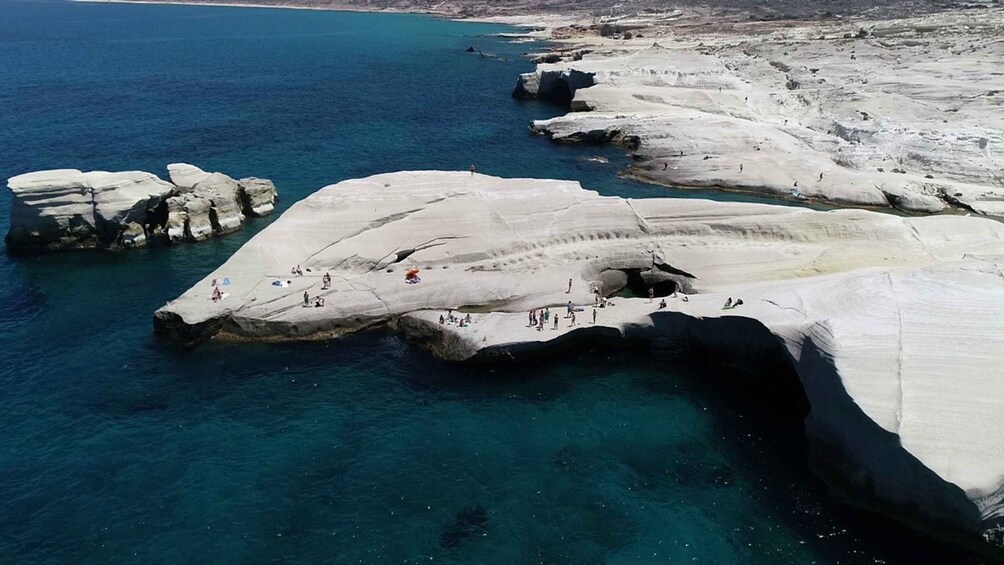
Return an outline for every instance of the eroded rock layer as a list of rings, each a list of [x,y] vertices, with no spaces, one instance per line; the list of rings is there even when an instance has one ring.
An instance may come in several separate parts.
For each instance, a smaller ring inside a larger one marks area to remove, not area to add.
[[[323,189],[295,205],[196,286],[155,313],[157,332],[190,342],[213,337],[268,340],[325,338],[374,325],[390,324],[443,357],[459,360],[495,356],[508,357],[578,336],[661,336],[694,341],[728,356],[765,352],[780,356],[796,372],[811,406],[806,425],[819,471],[869,504],[914,524],[934,525],[943,534],[993,552],[1004,512],[1004,383],[1001,377],[1004,307],[1004,225],[993,220],[956,216],[907,218],[857,210],[821,212],[791,207],[670,199],[632,200],[602,196],[567,181],[506,179],[452,172],[406,172],[347,181]],[[595,289],[605,296],[625,287],[657,298],[619,298],[594,311]],[[540,329],[527,327],[527,310],[548,307],[559,320]],[[438,321],[451,307],[472,313],[470,325]],[[574,323],[564,315],[567,302],[583,307]],[[743,305],[723,310],[726,299],[742,299]],[[406,278],[416,268],[419,282]],[[225,296],[213,301],[217,287]]]
[[[575,53],[573,60],[539,65],[536,71],[519,78],[513,95],[567,101],[573,113],[534,123],[533,129],[559,142],[619,142],[635,153],[628,173],[647,181],[686,187],[719,187],[791,198],[810,198],[841,204],[889,206],[908,211],[929,213],[958,208],[1004,218],[1004,75],[1000,71],[1004,55],[1004,8],[944,12],[909,18],[847,21],[835,18],[813,21],[767,22],[716,20],[697,22],[680,13],[630,16],[615,21],[616,35],[603,37],[581,27],[562,30],[559,53]]]
[[[7,184],[13,195],[10,230],[6,237],[8,247],[15,250],[50,250],[92,248],[125,248],[144,247],[151,239],[165,238],[171,241],[196,241],[233,232],[241,227],[247,215],[261,216],[272,212],[277,191],[271,181],[253,178],[236,180],[220,173],[207,173],[192,165],[173,164],[168,167],[172,184],[146,172],[83,172],[71,169],[34,172],[10,178]]]

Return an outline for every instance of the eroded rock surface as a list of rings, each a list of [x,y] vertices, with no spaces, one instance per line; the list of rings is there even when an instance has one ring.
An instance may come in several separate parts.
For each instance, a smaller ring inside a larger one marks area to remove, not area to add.
[[[296,204],[196,286],[155,313],[157,332],[189,342],[214,336],[269,340],[325,338],[374,325],[390,324],[443,357],[458,359],[513,355],[578,337],[658,336],[694,340],[727,356],[764,352],[778,356],[796,372],[812,406],[806,425],[820,473],[867,503],[913,523],[934,524],[947,536],[997,552],[1000,548],[982,541],[1004,518],[1004,380],[999,379],[1004,312],[1004,225],[989,219],[953,216],[906,218],[858,210],[822,212],[793,207],[671,199],[628,200],[597,195],[574,182],[496,178],[462,172],[408,172],[347,181],[323,189]],[[645,298],[616,298],[591,321],[595,285],[606,294],[640,280],[664,293],[684,289],[663,308]],[[559,318],[559,328],[526,328],[526,310],[546,307]],[[471,309],[473,324],[463,328],[437,321],[450,307]],[[212,302],[213,279],[230,278],[223,301]],[[568,300],[585,307],[572,327],[563,315]],[[421,282],[407,285],[404,273],[418,267]],[[723,311],[726,298],[743,298],[743,306]],[[331,287],[324,290],[324,273],[331,274]],[[313,306],[318,295],[326,300],[324,307]],[[290,273],[299,264],[303,277]]]
[[[13,195],[11,211],[11,227],[6,237],[7,245],[15,249],[42,249],[92,248],[121,245],[126,246],[141,246],[145,244],[145,234],[142,229],[148,217],[174,191],[174,186],[149,173],[137,171],[121,172],[84,172],[72,169],[64,169],[30,173],[10,178],[8,185]]]
[[[171,164],[168,168],[173,185],[147,172],[82,172],[78,170],[55,170],[30,173],[11,178],[7,183],[13,194],[10,230],[6,240],[9,248],[17,250],[51,250],[93,248],[127,248],[144,247],[151,240],[161,238],[174,242],[186,240],[197,241],[239,230],[247,215],[262,216],[271,213],[277,195],[272,181],[252,178],[237,181],[221,173],[208,173],[188,164]]]
[[[683,14],[671,19],[656,15],[623,18],[622,25],[644,32],[644,39],[590,35],[581,27],[578,36],[560,40],[562,47],[585,47],[590,52],[580,60],[538,65],[537,71],[520,77],[513,94],[522,97],[528,91],[571,93],[570,114],[534,123],[533,129],[559,142],[620,142],[635,153],[629,174],[651,182],[690,187],[719,187],[791,198],[811,198],[842,204],[895,207],[906,211],[929,213],[959,208],[1004,218],[1004,76],[999,71],[1004,55],[1004,9],[990,8],[886,20],[770,22],[709,21],[700,26]],[[570,77],[588,76],[595,86],[584,86]]]

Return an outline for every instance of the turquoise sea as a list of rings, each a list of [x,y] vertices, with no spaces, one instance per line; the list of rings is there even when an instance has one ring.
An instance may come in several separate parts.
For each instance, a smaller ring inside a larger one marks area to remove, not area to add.
[[[273,345],[208,345],[191,351],[165,345],[152,336],[151,313],[225,259],[275,215],[229,237],[210,242],[121,253],[94,252],[24,257],[0,253],[0,563],[420,563],[856,563],[975,562],[972,558],[837,503],[807,469],[798,419],[779,418],[756,397],[735,391],[729,371],[686,361],[665,351],[566,351],[515,366],[467,367],[437,362],[389,333],[364,334],[333,343]],[[695,196],[620,180],[625,155],[615,149],[554,146],[526,131],[529,120],[559,114],[562,109],[540,103],[518,103],[508,96],[517,74],[533,68],[521,55],[541,45],[508,43],[492,35],[512,30],[503,26],[450,22],[422,16],[207,7],[7,1],[0,3],[0,178],[48,167],[164,172],[166,164],[180,160],[233,175],[272,178],[281,191],[281,210],[326,184],[379,172],[421,168],[464,169],[472,162],[489,175],[571,178],[606,194]],[[0,198],[0,232],[9,227],[9,198]],[[464,51],[470,44],[498,57],[483,60]],[[594,154],[610,158],[608,165],[588,161]]]

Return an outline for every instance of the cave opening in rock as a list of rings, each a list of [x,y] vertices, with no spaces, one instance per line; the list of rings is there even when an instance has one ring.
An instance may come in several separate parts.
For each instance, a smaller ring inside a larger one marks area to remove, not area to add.
[[[634,269],[618,269],[627,275],[627,280],[624,287],[612,293],[614,296],[626,298],[648,297],[649,288],[653,289],[655,297],[663,297],[670,296],[678,290],[678,286],[676,282],[662,277],[653,277],[652,271],[638,268]]]
[[[165,229],[166,227],[169,213],[166,199],[158,204],[158,206],[147,212],[146,227],[148,231],[152,231],[155,229]]]
[[[560,78],[554,81],[553,86],[548,95],[548,99],[556,103],[569,108],[574,95],[567,81]]]

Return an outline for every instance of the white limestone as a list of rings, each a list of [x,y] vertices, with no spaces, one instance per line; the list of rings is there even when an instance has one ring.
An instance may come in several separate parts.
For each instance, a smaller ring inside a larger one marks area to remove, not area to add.
[[[125,248],[144,247],[151,239],[164,237],[171,242],[186,240],[198,241],[239,230],[247,215],[263,216],[272,212],[277,195],[274,183],[264,179],[249,178],[238,181],[221,173],[208,173],[188,164],[171,164],[168,168],[173,184],[164,181],[152,174],[138,171],[122,172],[83,172],[73,169],[34,172],[10,178],[8,184],[13,194],[10,230],[6,238],[9,248],[23,250],[48,250],[90,248]]]
[[[1004,88],[1004,8],[941,13],[895,20],[846,22],[838,21],[693,25],[694,21],[660,22],[645,29],[644,38],[621,41],[593,36],[578,37],[561,43],[590,50],[582,60],[539,65],[536,72],[520,78],[514,96],[550,96],[567,88],[573,91],[572,114],[534,123],[534,129],[559,141],[621,141],[633,149],[637,160],[628,171],[642,180],[681,186],[725,188],[873,206],[894,206],[908,211],[937,212],[954,205],[992,216],[1004,216]],[[633,25],[645,25],[643,17],[634,19]]]
[[[238,180],[240,197],[244,211],[249,215],[256,216],[264,216],[269,214],[273,211],[277,193],[275,186],[270,180],[251,177]]]
[[[614,299],[614,306],[597,310],[597,324],[615,336],[656,327],[660,333],[694,323],[691,338],[719,343],[724,352],[765,341],[783,346],[813,406],[805,427],[824,464],[836,466],[856,488],[871,489],[864,497],[919,522],[947,523],[975,540],[1004,515],[1004,380],[999,378],[1004,338],[1004,225],[992,220],[957,216],[907,218],[856,210],[821,212],[792,207],[670,199],[630,200],[596,195],[574,182],[496,178],[462,172],[406,172],[347,181],[324,188],[293,207],[190,290],[156,312],[157,331],[189,340],[216,334],[243,339],[317,339],[388,322],[445,357],[457,359],[508,354],[579,331],[592,332],[590,284],[620,285],[610,269],[637,269],[677,279],[690,299],[672,298],[664,311],[646,299]],[[586,306],[574,329],[562,318],[559,330],[526,328],[526,310],[547,307],[560,316],[567,299]],[[489,308],[468,329],[437,322],[447,308]],[[702,331],[698,327],[717,318],[749,321],[763,331]],[[213,278],[229,277],[228,299],[212,302]],[[303,292],[327,299],[324,307],[303,307]],[[422,283],[406,285],[404,273],[418,267]],[[721,308],[727,297],[742,298],[745,305],[728,311]],[[323,274],[331,274],[332,288],[322,291]],[[305,276],[290,273],[298,264]]]
[[[142,245],[142,238],[138,239],[134,226],[145,224],[148,212],[158,206],[175,188],[152,174],[138,171],[118,172],[83,172],[73,169],[61,169],[23,174],[9,179],[8,185],[13,195],[11,211],[11,227],[7,237],[8,247],[19,248],[57,249],[80,247],[95,247],[117,243],[129,226],[126,245]]]

